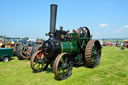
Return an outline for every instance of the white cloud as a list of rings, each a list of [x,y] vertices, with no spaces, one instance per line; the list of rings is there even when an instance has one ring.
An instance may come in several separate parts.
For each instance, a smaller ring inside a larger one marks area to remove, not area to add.
[[[128,28],[128,25],[125,25],[124,28]]]
[[[100,24],[99,27],[107,27],[109,25],[107,24]]]

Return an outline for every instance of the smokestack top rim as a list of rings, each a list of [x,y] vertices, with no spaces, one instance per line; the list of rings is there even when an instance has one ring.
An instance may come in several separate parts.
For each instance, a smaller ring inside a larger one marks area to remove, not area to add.
[[[49,6],[57,6],[57,4],[52,4]]]

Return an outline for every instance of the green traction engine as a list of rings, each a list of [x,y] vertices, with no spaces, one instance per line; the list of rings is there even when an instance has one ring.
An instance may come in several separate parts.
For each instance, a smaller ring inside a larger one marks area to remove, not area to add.
[[[32,55],[31,62],[31,67],[34,72],[40,72],[45,71],[48,69],[46,68],[52,67],[55,75],[56,79],[61,80],[68,78],[72,73],[72,70],[73,66],[83,66],[91,68],[95,67],[99,64],[101,55],[101,46],[98,40],[93,40],[91,39],[92,37],[88,28],[86,27],[81,27],[76,30],[73,30],[73,32],[65,31],[64,32],[63,27],[60,27],[60,30],[57,30],[56,27],[56,21],[57,5],[53,4],[51,6],[50,23],[50,32],[45,35],[49,36],[49,39],[44,42],[42,46],[42,50],[40,50],[36,52]]]

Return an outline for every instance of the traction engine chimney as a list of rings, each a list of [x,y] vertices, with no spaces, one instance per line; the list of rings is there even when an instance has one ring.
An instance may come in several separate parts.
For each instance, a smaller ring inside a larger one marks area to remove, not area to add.
[[[55,33],[56,27],[56,22],[57,10],[57,5],[55,4],[51,4],[50,7],[50,34],[51,34]]]

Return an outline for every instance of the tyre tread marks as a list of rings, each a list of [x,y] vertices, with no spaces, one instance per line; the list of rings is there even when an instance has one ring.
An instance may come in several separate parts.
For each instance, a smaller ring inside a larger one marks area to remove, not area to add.
[[[85,60],[87,67],[93,68],[92,61],[91,63],[92,58],[91,55],[93,46],[94,46],[96,40],[90,40],[87,44],[85,51]]]

